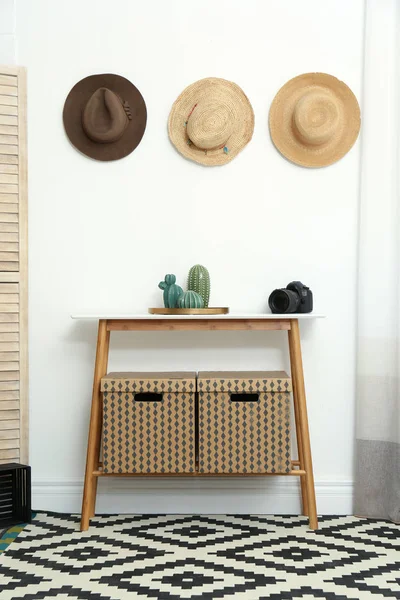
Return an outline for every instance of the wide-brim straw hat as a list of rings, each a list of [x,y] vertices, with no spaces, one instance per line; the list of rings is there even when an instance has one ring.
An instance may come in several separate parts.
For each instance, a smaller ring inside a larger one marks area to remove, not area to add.
[[[254,127],[254,113],[251,105],[247,97],[239,86],[232,82],[219,78],[205,78],[192,84],[185,89],[173,104],[168,121],[168,132],[171,141],[183,156],[196,162],[208,166],[223,165],[231,161],[247,144],[252,138]]]
[[[115,74],[97,74],[86,77],[78,82],[70,91],[65,102],[63,113],[63,119],[65,130],[72,144],[84,154],[92,158],[103,161],[110,161],[120,159],[131,153],[139,144],[145,131],[147,118],[147,112],[145,102],[139,90],[130,81],[123,77]]]
[[[283,156],[296,164],[307,167],[321,167],[329,165],[341,159],[351,148],[357,139],[360,128],[360,110],[358,102],[354,94],[346,84],[335,77],[324,73],[308,73],[297,76],[286,83],[275,96],[270,109],[269,124],[272,141]]]

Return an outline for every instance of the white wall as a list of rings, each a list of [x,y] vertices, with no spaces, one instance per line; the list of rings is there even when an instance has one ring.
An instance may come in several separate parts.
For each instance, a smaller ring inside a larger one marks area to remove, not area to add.
[[[15,0],[0,0],[0,65],[11,65],[15,64],[16,45],[15,34]]]
[[[273,0],[204,0],[200,3],[184,0],[135,2],[131,0],[97,0],[64,2],[17,0],[17,63],[28,66],[30,251],[30,438],[36,509],[79,510],[84,465],[96,334],[95,323],[72,323],[69,313],[99,311],[136,312],[161,303],[160,281],[166,272],[174,272],[182,284],[190,265],[200,261],[211,270],[213,305],[229,305],[232,311],[265,311],[269,292],[295,278],[302,279],[314,289],[317,310],[327,313],[328,319],[302,327],[304,360],[319,512],[350,512],[353,470],[355,337],[355,290],[359,172],[359,142],[343,160],[327,169],[305,170],[285,161],[274,148],[268,135],[268,110],[275,93],[289,78],[307,71],[326,71],[344,80],[361,99],[364,1]],[[227,77],[240,85],[251,100],[257,117],[253,141],[234,161],[224,167],[207,169],[184,160],[168,142],[166,126],[170,106],[185,86],[205,76]],[[71,146],[62,127],[62,107],[69,90],[82,77],[97,72],[116,72],[129,78],[141,90],[148,107],[148,128],[137,151],[123,160],[108,164],[87,159]],[[111,369],[288,368],[288,356],[281,333],[180,333],[115,334],[112,339]],[[102,481],[98,509],[117,511],[184,511],[299,512],[297,481],[269,477],[269,482],[238,479],[219,481]]]

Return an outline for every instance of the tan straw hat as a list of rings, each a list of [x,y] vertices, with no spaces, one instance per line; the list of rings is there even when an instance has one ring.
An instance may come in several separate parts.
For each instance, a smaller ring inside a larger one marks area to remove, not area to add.
[[[207,166],[224,165],[233,159],[245,146],[251,140],[254,128],[254,114],[251,104],[241,88],[234,83],[220,78],[207,78],[198,81],[189,86],[182,92],[173,105],[168,119],[168,130],[171,141],[183,156],[196,162]]]
[[[349,151],[357,139],[360,128],[360,109],[356,97],[347,85],[333,76],[323,73],[306,73],[289,80],[279,91],[272,102],[269,115],[269,124],[272,141],[283,156],[295,163],[307,167],[320,167],[329,165],[339,160]]]

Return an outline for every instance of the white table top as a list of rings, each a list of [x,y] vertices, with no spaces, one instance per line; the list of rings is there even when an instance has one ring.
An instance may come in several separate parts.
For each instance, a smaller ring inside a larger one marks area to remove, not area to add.
[[[172,320],[211,320],[215,319],[234,320],[243,319],[248,320],[252,319],[267,320],[297,319],[302,320],[309,320],[321,318],[325,318],[325,315],[317,313],[297,314],[298,313],[284,314],[258,313],[233,313],[214,315],[158,315],[146,313],[130,313],[126,314],[112,313],[106,313],[100,312],[98,313],[75,313],[71,314],[71,319],[90,320],[97,320],[101,319],[108,320]]]

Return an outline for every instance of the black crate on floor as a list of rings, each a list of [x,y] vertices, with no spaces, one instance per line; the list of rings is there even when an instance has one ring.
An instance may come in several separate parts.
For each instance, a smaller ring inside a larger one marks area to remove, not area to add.
[[[31,522],[31,467],[15,463],[0,465],[0,529],[23,523],[27,523]]]

